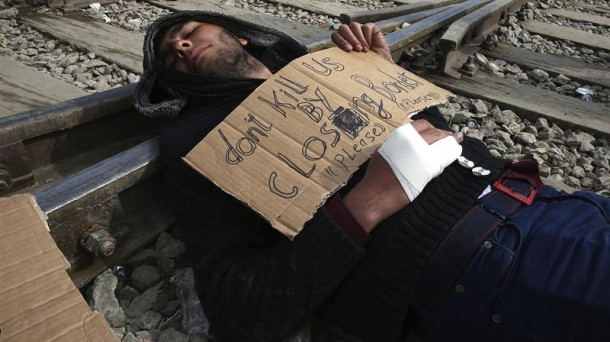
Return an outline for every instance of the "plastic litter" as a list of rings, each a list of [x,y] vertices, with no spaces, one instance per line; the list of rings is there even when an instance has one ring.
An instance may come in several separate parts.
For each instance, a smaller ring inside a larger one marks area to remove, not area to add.
[[[580,87],[575,89],[575,93],[581,95],[581,99],[585,101],[592,101],[592,96],[593,92],[591,89],[584,87]]]

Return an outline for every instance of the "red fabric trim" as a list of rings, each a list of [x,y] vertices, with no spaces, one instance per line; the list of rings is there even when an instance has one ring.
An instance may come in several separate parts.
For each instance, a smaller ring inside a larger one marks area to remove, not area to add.
[[[539,176],[539,171],[537,162],[532,160],[526,160],[524,161],[516,162],[510,165],[509,167],[511,171],[505,176],[506,178],[521,179],[525,180],[537,189],[541,189],[544,185],[542,181]]]

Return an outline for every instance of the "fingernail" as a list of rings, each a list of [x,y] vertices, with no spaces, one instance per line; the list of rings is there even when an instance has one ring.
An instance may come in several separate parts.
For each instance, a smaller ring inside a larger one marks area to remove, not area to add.
[[[358,44],[356,46],[355,44],[355,49],[356,51],[360,51],[362,50],[362,46]]]
[[[458,133],[454,133],[456,134],[456,139],[459,141],[457,142],[463,141],[464,136],[462,132],[456,132]]]

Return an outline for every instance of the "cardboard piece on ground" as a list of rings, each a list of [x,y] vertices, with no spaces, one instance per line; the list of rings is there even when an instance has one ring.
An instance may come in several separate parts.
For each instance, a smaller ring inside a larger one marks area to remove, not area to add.
[[[408,122],[415,113],[430,106],[442,103],[452,94],[387,61],[375,53],[346,53],[336,47],[304,56],[290,63],[262,85],[254,92],[184,158],[186,162],[230,194],[244,202],[268,220],[272,226],[290,238],[294,238],[328,196],[338,190],[387,138],[396,127]]]
[[[92,311],[74,285],[66,272],[69,264],[56,245],[49,233],[45,219],[33,196],[25,194],[0,198],[0,282],[0,341],[101,341],[118,341],[112,330],[101,315]]]

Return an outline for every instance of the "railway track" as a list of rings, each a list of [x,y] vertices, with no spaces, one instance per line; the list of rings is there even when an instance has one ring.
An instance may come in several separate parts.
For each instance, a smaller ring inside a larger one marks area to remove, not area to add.
[[[345,2],[274,0],[251,2],[272,9],[283,8],[317,18],[317,26],[276,16],[259,14],[260,10],[229,5],[229,1],[153,0],[135,3],[139,6],[157,8],[156,13],[197,8],[225,12],[250,20],[270,24],[299,38],[313,51],[330,46],[330,29],[339,21],[374,21],[385,33],[395,59],[423,77],[460,95],[485,100],[505,110],[509,109],[531,122],[544,118],[565,130],[581,131],[593,134],[596,151],[609,155],[607,139],[610,135],[610,120],[606,103],[610,100],[609,37],[531,19],[534,6],[522,0],[473,0],[387,1],[377,9],[364,9]],[[77,286],[83,286],[100,273],[153,241],[159,233],[171,227],[173,218],[167,207],[157,163],[158,143],[156,136],[163,122],[146,120],[131,107],[132,84],[88,94],[82,89],[41,72],[26,68],[21,61],[0,55],[0,109],[0,194],[4,196],[20,192],[33,192],[44,212],[48,215],[51,234],[72,265],[72,277]],[[86,69],[112,68],[116,74],[135,75],[140,73],[142,32],[105,23],[102,15],[92,16],[77,7],[88,2],[49,0],[50,8],[20,8],[16,19],[21,27],[37,31],[55,42],[68,44],[85,55],[94,55],[104,63]],[[499,76],[490,65],[499,60],[519,66],[524,70],[542,69],[549,78],[562,76],[586,89],[607,95],[588,102],[579,97],[564,95],[506,75]],[[522,28],[537,36],[571,46],[593,50],[598,60],[588,61],[538,52],[497,39],[498,32],[515,26],[517,21]],[[608,28],[610,7],[571,2],[571,6],[585,11],[548,8],[547,14]],[[597,187],[608,188],[607,171],[595,171],[601,180]],[[72,83],[95,83],[82,77]],[[85,64],[94,59],[79,57]],[[37,46],[48,46],[49,42],[40,41]],[[14,50],[29,51],[21,46]],[[574,188],[554,183],[569,190]],[[57,12],[63,5],[65,12]]]

